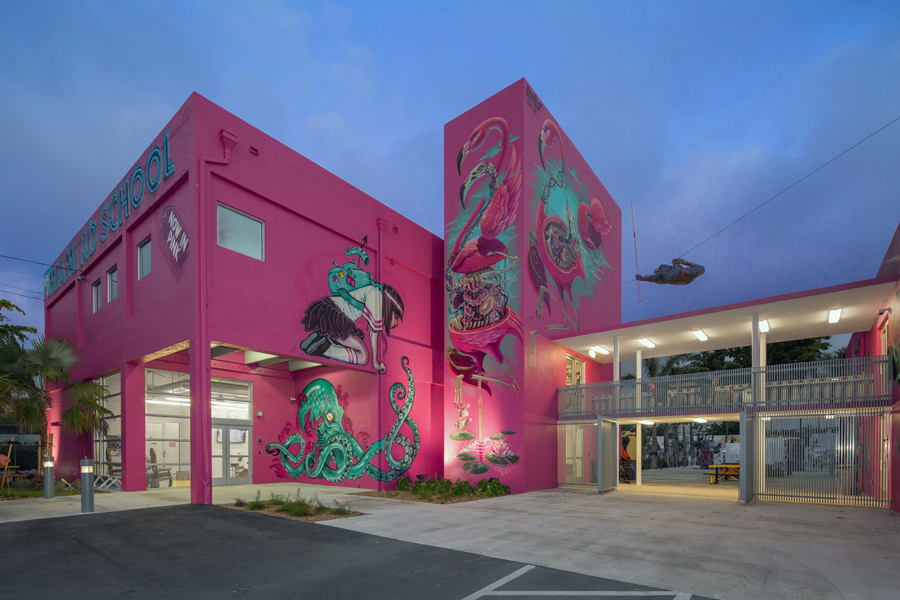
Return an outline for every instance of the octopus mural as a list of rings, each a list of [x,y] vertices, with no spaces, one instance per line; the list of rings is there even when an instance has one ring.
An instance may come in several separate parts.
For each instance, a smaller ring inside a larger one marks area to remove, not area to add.
[[[315,436],[315,441],[307,451],[304,435],[301,431],[289,435],[289,426],[284,429],[278,443],[269,443],[265,450],[277,459],[274,468],[277,475],[283,478],[296,478],[303,474],[331,482],[339,482],[349,479],[358,479],[365,475],[380,481],[393,481],[410,469],[420,447],[420,437],[417,425],[410,416],[415,396],[414,376],[408,366],[409,358],[403,355],[400,362],[408,377],[408,390],[399,382],[392,385],[389,392],[390,405],[398,416],[387,435],[369,445],[369,434],[362,432],[354,437],[352,430],[352,423],[345,414],[346,398],[328,380],[316,379],[304,387],[298,412],[298,426],[310,437]],[[391,469],[382,471],[372,463],[382,451]],[[404,424],[408,425],[412,439],[400,432]],[[402,448],[402,458],[395,458],[394,446]]]
[[[519,458],[502,440],[504,434],[486,435],[483,430],[484,393],[491,394],[490,384],[505,387],[519,394],[519,385],[502,347],[504,340],[511,336],[523,342],[523,321],[513,306],[517,276],[518,258],[511,253],[510,247],[515,238],[513,227],[522,195],[522,166],[507,121],[499,116],[485,119],[475,128],[457,155],[457,173],[461,178],[468,158],[490,140],[495,143],[485,150],[479,161],[462,180],[459,195],[461,210],[457,219],[449,225],[447,239],[452,242],[446,267],[446,289],[449,298],[448,333],[450,345],[445,352],[455,380],[455,406],[459,414],[452,440],[467,442],[459,457],[468,472],[477,475],[489,471],[488,461],[493,457],[495,465],[514,465]],[[466,430],[470,423],[469,406],[463,399],[463,384],[475,386],[478,407],[477,434]],[[488,356],[503,371],[498,375],[488,375],[486,362]]]
[[[601,281],[602,270],[610,268],[604,256],[602,241],[612,230],[601,201],[595,197],[588,200],[587,186],[578,180],[574,169],[567,169],[565,146],[560,130],[554,121],[546,119],[537,140],[541,165],[532,172],[535,183],[535,233],[529,234],[528,267],[531,283],[538,295],[537,318],[544,319],[544,306],[550,315],[550,300],[556,300],[548,285],[551,281],[558,291],[563,322],[547,324],[546,329],[580,329],[574,290],[577,280],[581,280],[585,294],[590,294],[595,281]],[[558,154],[559,161],[550,160],[551,153]],[[571,313],[566,310],[566,295],[571,306]]]
[[[371,360],[374,371],[384,374],[386,370],[384,363],[380,360],[379,351],[383,354],[390,331],[398,325],[404,314],[404,303],[399,293],[392,285],[375,282],[370,273],[361,268],[369,263],[369,256],[363,247],[365,243],[365,238],[362,245],[345,249],[345,255],[357,258],[340,265],[336,262],[328,275],[328,287],[331,295],[312,302],[307,308],[301,321],[309,335],[300,343],[300,349],[308,355],[328,358],[350,364],[366,365]],[[355,324],[361,319],[366,319],[370,350],[365,343],[365,332]]]

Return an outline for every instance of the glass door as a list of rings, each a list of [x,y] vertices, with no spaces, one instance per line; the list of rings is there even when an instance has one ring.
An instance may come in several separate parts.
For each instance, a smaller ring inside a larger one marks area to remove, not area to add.
[[[212,473],[214,486],[234,485],[252,484],[250,442],[252,435],[252,427],[248,425],[238,425],[214,424],[212,432]]]

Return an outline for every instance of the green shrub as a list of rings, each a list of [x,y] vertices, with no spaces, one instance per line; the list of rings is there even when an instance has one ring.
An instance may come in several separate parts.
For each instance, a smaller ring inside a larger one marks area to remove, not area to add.
[[[401,476],[396,481],[396,489],[399,491],[409,491],[411,484],[411,476]]]
[[[247,506],[247,502],[241,498],[235,498],[235,502],[234,503],[235,507],[245,507]]]
[[[289,502],[283,505],[278,511],[286,512],[292,516],[299,517],[310,516],[316,512],[315,508],[302,499],[297,499],[299,500]]]
[[[345,504],[341,504],[338,500],[334,500],[335,507],[330,510],[335,514],[340,515],[345,515],[349,513],[350,509],[349,502]]]
[[[260,492],[258,489],[254,500],[247,503],[247,508],[250,510],[261,510],[266,508],[266,503],[260,500]]]
[[[457,479],[451,489],[452,496],[457,497],[470,495],[474,495],[476,489],[469,480],[465,480]]]

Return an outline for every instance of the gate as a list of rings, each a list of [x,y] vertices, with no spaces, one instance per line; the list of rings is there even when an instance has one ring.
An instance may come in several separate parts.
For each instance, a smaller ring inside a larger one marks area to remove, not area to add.
[[[597,451],[600,458],[599,465],[600,471],[598,481],[598,493],[605,493],[616,489],[618,484],[618,466],[620,455],[620,445],[617,421],[600,417],[598,421],[598,430]]]

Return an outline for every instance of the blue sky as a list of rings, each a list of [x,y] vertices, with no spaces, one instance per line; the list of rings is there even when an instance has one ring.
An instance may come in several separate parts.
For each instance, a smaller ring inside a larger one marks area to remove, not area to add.
[[[158,2],[148,3],[3,3],[0,7],[0,209],[0,253],[50,263],[192,91],[196,91],[437,234],[442,235],[442,130],[446,122],[524,75],[624,211],[623,279],[635,273],[629,208],[634,202],[642,273],[681,254],[896,117],[900,116],[900,3],[894,2],[490,2]],[[873,277],[900,219],[900,121],[685,257],[705,265],[708,273],[686,288],[643,285],[641,306],[633,282],[623,286],[623,321],[633,320]],[[28,311],[26,322],[41,327],[43,302],[9,294],[40,290],[42,267],[0,258],[0,293]]]

